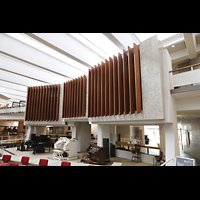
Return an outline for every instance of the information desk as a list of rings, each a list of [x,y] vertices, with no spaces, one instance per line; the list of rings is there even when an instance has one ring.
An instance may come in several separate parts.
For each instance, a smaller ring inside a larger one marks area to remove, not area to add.
[[[133,147],[131,148],[135,147],[135,144],[128,143],[127,141],[116,141],[116,145],[119,145],[120,147],[123,146],[128,146],[128,150],[130,150],[129,147]],[[156,147],[148,146],[141,144],[139,145],[143,148],[147,148],[147,154],[149,154],[149,149],[156,149],[160,150],[160,147]]]

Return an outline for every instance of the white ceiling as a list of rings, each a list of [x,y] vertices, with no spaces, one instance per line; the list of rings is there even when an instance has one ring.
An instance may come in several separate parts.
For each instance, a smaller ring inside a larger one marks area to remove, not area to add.
[[[13,101],[26,100],[27,87],[41,85],[62,83],[73,78],[86,74],[89,68],[114,55],[121,53],[123,49],[128,49],[128,46],[133,47],[133,43],[138,44],[156,33],[75,33],[0,33],[0,94],[10,98],[9,100],[0,99],[0,103],[10,103]],[[160,48],[166,48],[169,52],[172,59],[172,63],[180,62],[189,59],[195,58],[200,52],[200,33],[157,33],[158,38],[159,42]]]

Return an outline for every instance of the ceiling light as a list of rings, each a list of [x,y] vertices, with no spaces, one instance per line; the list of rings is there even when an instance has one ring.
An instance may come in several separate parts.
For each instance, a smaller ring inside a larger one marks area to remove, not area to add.
[[[176,46],[174,45],[172,45],[172,48]]]

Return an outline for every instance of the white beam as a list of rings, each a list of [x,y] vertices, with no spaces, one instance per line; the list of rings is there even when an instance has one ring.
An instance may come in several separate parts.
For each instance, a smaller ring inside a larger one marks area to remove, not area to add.
[[[65,77],[74,78],[83,75],[83,71],[81,71],[63,62],[48,55],[43,52],[39,51],[36,49],[13,38],[9,36],[4,34],[0,34],[0,51],[5,52],[14,56],[17,58],[22,59],[32,64],[42,68],[46,69],[64,76]],[[9,47],[14,47],[12,48]]]
[[[165,48],[174,44],[184,41],[184,38],[182,33],[178,33],[178,34],[172,36],[164,40],[160,41],[160,42],[164,48]]]
[[[29,36],[34,36],[34,35],[43,40],[43,42],[45,41],[53,45],[52,47],[54,48],[53,46],[57,47],[57,51],[64,54],[69,57],[70,57],[81,64],[85,65],[85,66],[89,67],[93,66],[99,62],[99,60],[102,60],[102,58],[88,48],[84,45],[83,45],[75,39],[70,35],[69,34],[57,33],[35,33]]]
[[[174,63],[187,59],[189,59],[189,57],[187,49],[183,49],[183,50],[178,51],[171,54],[170,55],[172,63]]]
[[[189,56],[190,59],[196,58],[196,44],[195,35],[192,33],[183,33],[183,34],[185,41],[187,49]]]
[[[66,80],[67,79],[62,76],[60,76],[47,70],[42,69],[29,64],[23,62],[5,55],[1,54],[0,55],[0,61],[1,59],[0,69],[5,69],[3,70],[11,71],[15,73],[20,74],[23,76],[29,77],[32,79],[40,81],[45,83],[52,84],[56,84],[65,82]]]

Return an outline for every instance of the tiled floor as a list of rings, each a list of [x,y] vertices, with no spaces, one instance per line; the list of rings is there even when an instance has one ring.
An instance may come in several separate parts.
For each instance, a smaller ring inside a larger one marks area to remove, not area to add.
[[[11,160],[13,162],[19,162],[20,164],[21,158],[22,156],[26,156],[30,157],[29,163],[33,165],[38,165],[39,161],[40,158],[47,159],[48,159],[48,166],[60,166],[62,161],[56,160],[58,159],[53,159],[52,153],[53,155],[53,150],[52,148],[49,153],[48,149],[46,149],[45,153],[39,153],[33,154],[31,150],[29,151],[19,151],[15,150],[18,149],[15,147],[11,147],[13,148],[7,148],[6,150],[16,155],[12,155]],[[152,166],[152,165],[140,162],[138,163],[134,161],[127,159],[115,157],[111,157],[113,158],[110,158],[110,162],[106,163],[106,166],[110,166],[113,162],[118,162],[122,163],[122,166]],[[82,154],[86,154],[84,153],[80,153],[78,154],[79,158],[74,160],[70,160],[71,164],[71,166],[88,166],[88,164],[81,163],[80,161],[82,157]],[[1,149],[0,148],[0,152],[3,156],[3,154],[9,154],[8,152]]]

